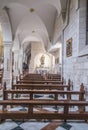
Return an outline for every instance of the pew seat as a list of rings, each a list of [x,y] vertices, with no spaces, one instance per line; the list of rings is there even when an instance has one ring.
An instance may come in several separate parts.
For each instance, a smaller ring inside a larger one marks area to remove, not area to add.
[[[49,101],[51,100],[45,101],[39,101],[31,100],[27,101],[29,100],[26,101],[22,100],[24,101],[12,100],[3,100],[5,101],[0,101],[0,105],[5,106],[0,112],[0,119],[59,119],[68,120],[68,119],[75,120],[87,120],[88,118],[88,111],[81,110],[77,111],[69,111],[69,107],[74,106],[80,107],[81,106],[88,106],[88,102],[86,101]],[[47,105],[52,106],[54,105],[55,107],[55,105],[59,106],[63,106],[63,112],[55,111],[33,111],[33,109],[36,105],[37,106],[39,105],[44,105],[42,106]],[[28,108],[28,111],[17,111],[11,112],[13,111],[7,111],[6,108],[7,105],[13,105],[24,106]]]

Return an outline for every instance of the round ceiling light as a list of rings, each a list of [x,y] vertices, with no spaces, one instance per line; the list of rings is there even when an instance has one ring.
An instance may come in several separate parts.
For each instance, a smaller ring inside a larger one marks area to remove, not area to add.
[[[32,7],[30,10],[30,12],[34,12],[35,11]]]
[[[33,33],[35,33],[34,29],[32,32]]]

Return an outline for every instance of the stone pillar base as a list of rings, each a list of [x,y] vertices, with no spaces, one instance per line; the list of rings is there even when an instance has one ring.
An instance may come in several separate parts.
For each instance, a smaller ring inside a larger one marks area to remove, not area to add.
[[[12,87],[12,80],[10,79],[3,79],[3,86],[5,81],[6,83],[6,87],[7,89],[11,89]]]

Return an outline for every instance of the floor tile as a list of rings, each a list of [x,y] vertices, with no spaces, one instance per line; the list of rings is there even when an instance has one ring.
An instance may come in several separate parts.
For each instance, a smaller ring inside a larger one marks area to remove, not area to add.
[[[19,126],[25,130],[40,130],[49,123],[39,122],[27,122],[22,124]]]
[[[72,126],[70,124],[64,123],[60,126],[62,127],[66,130],[70,130]]]
[[[9,130],[13,129],[18,126],[15,122],[11,121],[6,121],[8,122],[4,122],[0,124],[0,130]]]
[[[18,126],[13,129],[11,130],[25,130],[23,129],[19,126]]]

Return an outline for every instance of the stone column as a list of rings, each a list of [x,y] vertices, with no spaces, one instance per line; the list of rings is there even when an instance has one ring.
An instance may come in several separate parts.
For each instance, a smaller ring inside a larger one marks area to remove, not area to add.
[[[18,62],[19,60],[18,64],[18,68],[21,75],[23,72],[23,49],[20,49],[19,56]]]
[[[12,42],[3,42],[4,48],[4,70],[3,81],[7,83],[6,84],[7,88],[11,88],[12,80]]]
[[[19,54],[19,50],[14,50],[14,77],[18,76],[19,72],[18,66]]]
[[[21,54],[19,54],[19,66],[18,64],[19,67],[18,68],[21,75],[23,72],[23,55]]]

